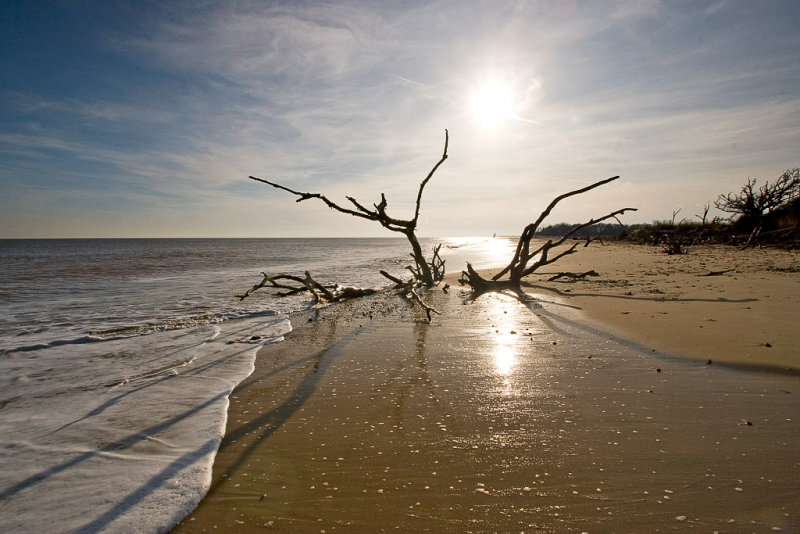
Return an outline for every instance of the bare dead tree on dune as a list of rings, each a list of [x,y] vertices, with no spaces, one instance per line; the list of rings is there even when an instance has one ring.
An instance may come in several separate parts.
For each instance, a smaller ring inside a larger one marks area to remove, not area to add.
[[[471,286],[474,296],[489,292],[497,292],[510,291],[522,300],[527,298],[521,287],[522,278],[532,274],[541,267],[554,263],[565,256],[576,252],[578,242],[573,243],[570,247],[557,252],[551,257],[551,251],[563,244],[581,230],[608,219],[614,218],[619,221],[618,216],[628,211],[637,211],[630,207],[619,209],[595,219],[590,220],[573,228],[556,240],[549,239],[542,245],[531,250],[531,243],[539,227],[559,202],[569,197],[584,193],[618,179],[618,175],[594,183],[590,185],[561,195],[555,198],[539,216],[537,220],[527,225],[520,236],[515,252],[509,264],[490,279],[485,279],[468,263],[459,280],[460,284]]]
[[[756,179],[748,179],[746,184],[742,186],[739,193],[720,194],[714,203],[715,207],[738,218],[751,233],[744,247],[754,245],[757,241],[767,215],[778,208],[800,197],[800,168],[787,169],[780,177],[773,182],[766,181],[761,187],[757,187]]]

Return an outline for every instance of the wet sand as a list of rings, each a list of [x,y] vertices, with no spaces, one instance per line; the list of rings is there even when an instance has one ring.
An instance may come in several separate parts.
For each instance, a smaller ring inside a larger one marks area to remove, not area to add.
[[[583,325],[573,297],[562,300],[542,289],[540,302],[527,305],[505,296],[487,295],[467,304],[463,290],[452,288],[449,294],[434,289],[424,297],[444,313],[426,325],[422,314],[394,296],[377,296],[333,306],[302,319],[285,341],[261,349],[255,371],[232,395],[227,434],[217,457],[209,496],[174,532],[685,532],[798,532],[800,523],[800,379],[794,374],[770,370],[756,373],[669,356],[650,347],[616,340],[603,330]]]

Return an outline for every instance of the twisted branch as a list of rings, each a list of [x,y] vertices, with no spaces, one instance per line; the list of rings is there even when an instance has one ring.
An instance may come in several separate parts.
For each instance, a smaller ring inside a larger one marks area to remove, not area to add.
[[[251,180],[263,183],[297,196],[296,202],[300,202],[310,199],[318,199],[326,204],[330,208],[342,213],[369,220],[378,222],[388,230],[401,233],[405,235],[412,247],[412,255],[416,268],[411,270],[417,280],[428,286],[432,286],[444,277],[444,262],[438,256],[438,249],[434,250],[434,258],[429,262],[425,258],[415,234],[419,216],[424,188],[438,169],[448,157],[449,132],[445,129],[445,140],[443,154],[420,184],[417,194],[414,215],[412,219],[407,220],[390,217],[386,211],[388,202],[382,192],[380,202],[372,205],[374,209],[368,208],[351,196],[345,197],[356,209],[344,207],[331,200],[322,194],[297,191],[283,185],[259,177],[249,176]]]
[[[483,279],[468,262],[467,270],[462,272],[459,282],[463,285],[469,285],[475,294],[479,294],[490,291],[500,292],[508,290],[513,292],[520,298],[524,298],[524,293],[521,289],[521,281],[523,277],[528,276],[541,267],[554,263],[565,256],[576,252],[578,242],[550,257],[551,250],[564,243],[581,230],[608,219],[613,218],[619,221],[618,216],[628,211],[636,211],[636,208],[629,207],[616,210],[596,219],[592,219],[573,228],[555,241],[551,239],[532,251],[530,249],[533,238],[540,225],[552,211],[559,202],[569,197],[584,193],[618,179],[619,175],[595,182],[588,186],[565,193],[553,199],[547,207],[534,222],[527,225],[520,236],[515,252],[509,264],[489,280]],[[529,261],[536,259],[530,266]],[[507,279],[502,278],[507,275]]]

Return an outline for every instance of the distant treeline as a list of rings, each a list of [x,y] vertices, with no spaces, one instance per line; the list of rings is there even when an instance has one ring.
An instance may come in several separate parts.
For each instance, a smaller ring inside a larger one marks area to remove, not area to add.
[[[667,220],[657,221],[647,224],[635,224],[627,225],[602,223],[578,231],[575,235],[575,239],[599,238],[619,240],[664,247],[667,252],[680,253],[685,246],[701,244],[727,244],[741,246],[747,243],[753,234],[754,228],[758,227],[758,245],[777,245],[795,248],[800,248],[800,197],[789,202],[762,216],[758,222],[747,216],[741,216],[731,219],[724,219],[717,217],[711,220]],[[536,234],[543,237],[564,235],[579,225],[568,223],[559,223],[541,228]]]
[[[618,237],[624,231],[625,227],[617,223],[600,223],[583,229],[574,234],[576,239],[585,239],[589,237]],[[543,227],[537,231],[537,235],[544,236],[561,236],[566,234],[581,225],[563,222]],[[641,227],[645,225],[638,224],[636,225],[627,226],[628,229],[636,227]]]
[[[658,221],[648,224],[636,224],[630,225],[606,223],[596,224],[580,230],[574,234],[574,239],[612,238],[650,245],[661,245],[668,254],[679,254],[685,252],[685,247],[698,244],[727,244],[740,246],[773,245],[795,248],[800,248],[800,167],[787,170],[777,179],[759,186],[756,179],[749,178],[739,191],[719,195],[712,205],[729,216],[708,218],[711,204],[706,205],[702,216],[696,215],[697,221],[687,219],[675,220],[680,210],[674,212],[671,220]],[[561,223],[541,228],[536,234],[542,236],[564,236],[581,225],[576,224]]]

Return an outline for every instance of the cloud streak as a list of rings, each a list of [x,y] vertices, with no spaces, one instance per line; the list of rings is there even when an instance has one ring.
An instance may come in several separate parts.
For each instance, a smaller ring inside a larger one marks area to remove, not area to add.
[[[24,16],[11,28],[1,59],[11,76],[0,86],[3,116],[0,134],[0,178],[5,191],[0,224],[6,237],[60,235],[58,228],[80,228],[80,235],[376,235],[380,229],[338,221],[323,209],[300,206],[245,180],[251,173],[340,198],[349,193],[368,203],[385,193],[398,211],[411,209],[417,185],[440,154],[444,128],[451,130],[450,158],[426,191],[423,232],[432,235],[515,233],[529,221],[522,218],[568,188],[619,173],[624,179],[607,194],[602,191],[558,215],[573,221],[620,203],[639,206],[638,219],[667,218],[678,205],[702,204],[754,176],[771,178],[793,165],[800,139],[800,66],[796,63],[798,10],[792,2],[761,4],[733,0],[729,2],[625,2],[586,5],[544,2],[294,3],[110,4],[104,17],[78,11],[63,17],[82,32],[62,43],[63,30],[53,35],[39,60],[54,58],[45,78],[23,61]],[[519,118],[488,129],[469,113],[469,94],[488,79],[501,80],[514,90]],[[58,204],[58,219],[75,219],[71,225],[60,224],[46,207]],[[108,213],[114,213],[120,224],[108,225]]]

